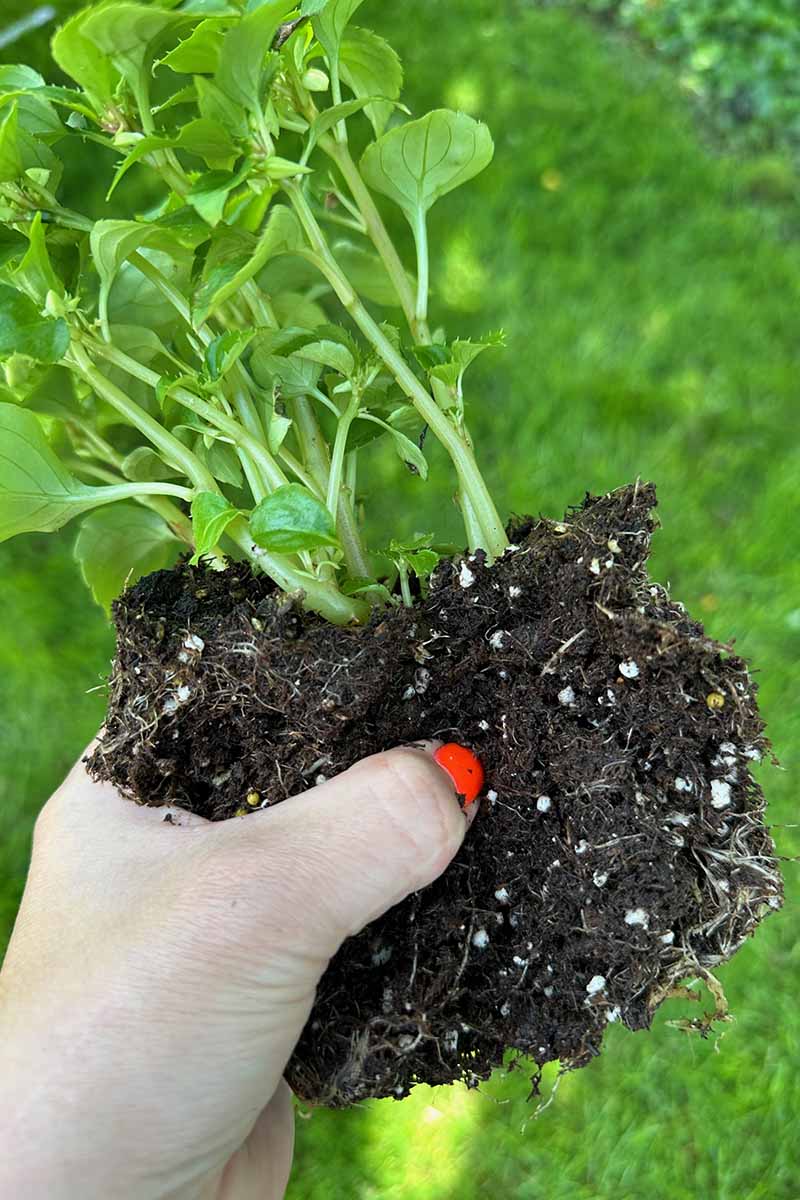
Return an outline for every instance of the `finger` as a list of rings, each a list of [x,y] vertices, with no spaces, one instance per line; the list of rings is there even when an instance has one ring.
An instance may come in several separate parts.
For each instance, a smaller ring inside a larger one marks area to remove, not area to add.
[[[305,794],[238,823],[239,836],[246,837],[254,853],[259,855],[270,881],[269,895],[285,917],[296,914],[310,947],[331,956],[346,937],[352,935],[413,892],[427,886],[443,872],[460,847],[468,826],[449,776],[433,761],[429,746],[397,749],[365,760],[343,774]]]

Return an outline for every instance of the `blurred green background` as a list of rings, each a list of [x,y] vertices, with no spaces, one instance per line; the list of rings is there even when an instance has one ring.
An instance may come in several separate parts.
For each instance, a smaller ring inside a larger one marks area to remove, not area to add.
[[[717,637],[735,642],[757,666],[765,715],[783,769],[765,768],[762,776],[782,853],[798,853],[793,784],[800,755],[800,566],[796,515],[800,480],[800,209],[791,152],[769,122],[750,121],[745,142],[706,122],[716,83],[698,110],[686,78],[693,26],[706,38],[708,6],[703,0],[638,5],[655,19],[681,16],[685,45],[668,45],[642,25],[642,41],[628,35],[636,4],[537,5],[509,0],[461,0],[386,6],[371,0],[362,16],[393,41],[407,65],[407,101],[417,113],[440,103],[458,107],[488,120],[498,141],[494,169],[435,210],[432,230],[438,310],[450,330],[473,335],[503,326],[510,349],[480,360],[471,382],[471,422],[500,509],[559,514],[583,496],[645,475],[659,483],[662,522],[652,569]],[[603,1058],[563,1082],[553,1106],[531,1123],[524,1072],[497,1076],[479,1092],[418,1089],[410,1100],[301,1120],[292,1200],[418,1200],[504,1196],[520,1200],[799,1200],[800,1028],[796,991],[800,948],[793,924],[799,887],[790,865],[787,908],[721,973],[736,1019],[718,1044],[688,1038],[663,1024],[675,1003],[661,1010],[649,1035],[610,1028]],[[19,900],[35,813],[101,721],[112,636],[80,583],[67,533],[0,546],[0,948]],[[405,533],[427,527],[456,532],[447,474],[440,458],[428,487],[404,474],[390,453],[373,462],[372,539],[387,533],[396,488],[408,498]],[[715,78],[732,62],[752,89],[770,69],[760,37],[743,44],[734,20],[716,25]],[[0,51],[0,58],[46,64],[46,39],[40,32]],[[750,7],[781,24],[787,5],[772,0]],[[29,8],[5,3],[1,26]],[[790,103],[779,77],[772,91]]]

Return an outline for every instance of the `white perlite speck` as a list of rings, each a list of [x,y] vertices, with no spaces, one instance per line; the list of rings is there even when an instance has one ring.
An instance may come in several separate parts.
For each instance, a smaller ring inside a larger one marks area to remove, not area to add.
[[[475,582],[475,576],[464,561],[461,566],[459,578],[460,585],[463,589],[467,589],[473,586]]]
[[[639,926],[646,929],[649,924],[649,915],[643,908],[637,908],[627,912],[625,916],[625,923],[630,926]]]
[[[722,809],[728,807],[731,802],[731,787],[729,783],[721,780],[712,780],[711,785],[712,807],[716,809]]]
[[[620,1006],[615,1006],[605,1011],[606,1012],[605,1016],[608,1023],[615,1023],[621,1021],[622,1012]]]
[[[493,790],[489,790],[486,794],[486,798],[489,803],[493,804],[497,801],[498,797],[498,793]]]
[[[442,1043],[445,1049],[451,1053],[455,1053],[458,1047],[459,1033],[457,1030],[451,1030],[446,1032],[442,1039]]]
[[[619,664],[619,669],[622,676],[628,679],[634,679],[639,677],[640,671],[637,663],[633,660],[627,660]]]
[[[188,634],[183,644],[186,650],[198,653],[202,653],[205,648],[205,643],[202,638],[193,634]]]
[[[508,1017],[511,1011],[509,1002],[504,1002],[500,1009],[500,1014],[504,1017]]]
[[[497,901],[505,906],[510,903],[510,895],[508,891],[505,887],[498,888],[494,894]]]
[[[671,945],[674,943],[675,937],[674,931],[670,930],[665,933],[661,935],[659,940],[666,945]]]
[[[522,588],[516,585],[511,585],[508,590],[508,594],[511,599],[519,598],[522,594]]]
[[[589,843],[585,839],[581,839],[576,845],[575,850],[576,855],[582,855],[586,853],[589,848]]]
[[[593,882],[597,888],[601,888],[605,885],[608,879],[608,874],[605,872],[595,871],[593,875]]]
[[[487,732],[489,731],[490,727],[488,722],[482,719],[479,723],[479,727],[482,731]]]
[[[490,647],[495,650],[501,650],[503,646],[505,638],[508,636],[507,632],[503,630],[498,630],[492,634],[489,640]]]
[[[693,790],[693,786],[692,782],[682,777],[677,777],[674,782],[675,790],[681,792],[690,792]]]
[[[567,686],[558,693],[558,699],[559,703],[565,706],[573,705],[575,701],[575,692],[571,686]]]
[[[544,795],[538,797],[537,802],[537,810],[541,813],[545,813],[551,810],[552,804],[551,797]]]
[[[601,572],[600,562],[598,558],[594,558],[591,562],[589,569],[592,574],[596,576],[599,576]]]
[[[472,937],[472,944],[478,949],[485,949],[488,945],[490,941],[489,935],[485,929],[481,928],[474,933]]]
[[[529,960],[516,955],[514,955],[512,960],[515,966],[522,969],[528,966]]]
[[[601,975],[594,975],[586,985],[586,991],[590,997],[604,991],[606,984],[606,979]]]

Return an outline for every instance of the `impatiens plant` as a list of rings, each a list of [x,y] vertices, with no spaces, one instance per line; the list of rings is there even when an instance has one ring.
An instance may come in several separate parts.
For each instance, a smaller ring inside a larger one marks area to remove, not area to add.
[[[316,612],[339,624],[365,620],[372,606],[394,601],[363,537],[357,514],[358,459],[377,438],[389,438],[410,470],[426,477],[425,434],[438,437],[450,456],[469,542],[496,557],[508,542],[476,462],[465,416],[463,377],[471,362],[497,338],[480,345],[430,332],[427,214],[437,201],[487,167],[494,151],[488,127],[463,114],[439,110],[409,121],[400,100],[402,69],[395,52],[376,34],[351,24],[361,0],[295,3],[272,0],[265,4],[188,3],[178,8],[111,2],[80,12],[54,35],[53,57],[79,88],[51,87],[26,67],[0,68],[0,213],[3,225],[0,343],[6,381],[0,413],[0,537],[55,529],[83,515],[76,549],[87,581],[105,605],[134,573],[173,561],[179,542],[196,555],[244,557]],[[93,220],[60,201],[61,162],[87,141],[108,173],[109,218]],[[413,230],[417,262],[404,265],[375,202],[375,193],[398,205]],[[427,578],[438,557],[428,545],[388,554],[409,603],[408,572]],[[132,171],[146,174],[147,208],[127,215],[119,187]],[[372,136],[364,154],[353,156],[348,129],[355,121]]]
[[[81,520],[75,552],[98,602],[113,609],[118,641],[104,732],[88,769],[143,805],[173,805],[212,820],[250,819],[373,753],[401,743],[437,737],[436,757],[477,819],[445,876],[347,941],[326,974],[288,1075],[297,1094],[332,1106],[407,1093],[414,1081],[478,1083],[512,1050],[535,1061],[582,1067],[599,1051],[609,1022],[643,1029],[668,995],[696,998],[680,981],[704,980],[714,1009],[682,1023],[705,1034],[727,1009],[713,973],[781,901],[781,881],[753,767],[767,748],[748,665],[711,639],[647,572],[656,490],[643,482],[586,501],[559,521],[516,518],[506,530],[478,468],[467,422],[467,370],[500,336],[472,342],[440,328],[429,314],[429,210],[490,165],[494,144],[485,124],[444,108],[417,118],[401,103],[401,61],[378,35],[353,23],[363,0],[188,0],[158,5],[112,0],[77,13],[53,37],[53,57],[77,87],[50,86],[27,67],[0,67],[0,355],[6,375],[0,402],[0,540]],[[448,454],[467,547],[445,548],[400,511],[388,546],[367,545],[358,467],[378,439],[391,443],[407,469],[424,479],[435,438]],[[89,216],[66,201],[61,169],[87,157],[107,179],[106,208]],[[415,254],[404,260],[383,218],[393,211],[407,221]]]

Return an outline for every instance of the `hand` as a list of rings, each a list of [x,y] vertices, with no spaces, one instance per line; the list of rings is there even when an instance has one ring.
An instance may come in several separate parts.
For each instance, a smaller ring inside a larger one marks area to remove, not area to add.
[[[444,871],[460,845],[467,825],[448,777],[423,749],[409,747],[367,759],[333,781],[266,811],[216,825],[176,810],[168,823],[163,810],[141,808],[91,780],[79,764],[44,809],[36,825],[30,877],[0,983],[0,1198],[6,1200],[267,1200],[284,1195],[294,1147],[292,1099],[282,1074],[312,1007],[318,981],[341,942]]]

